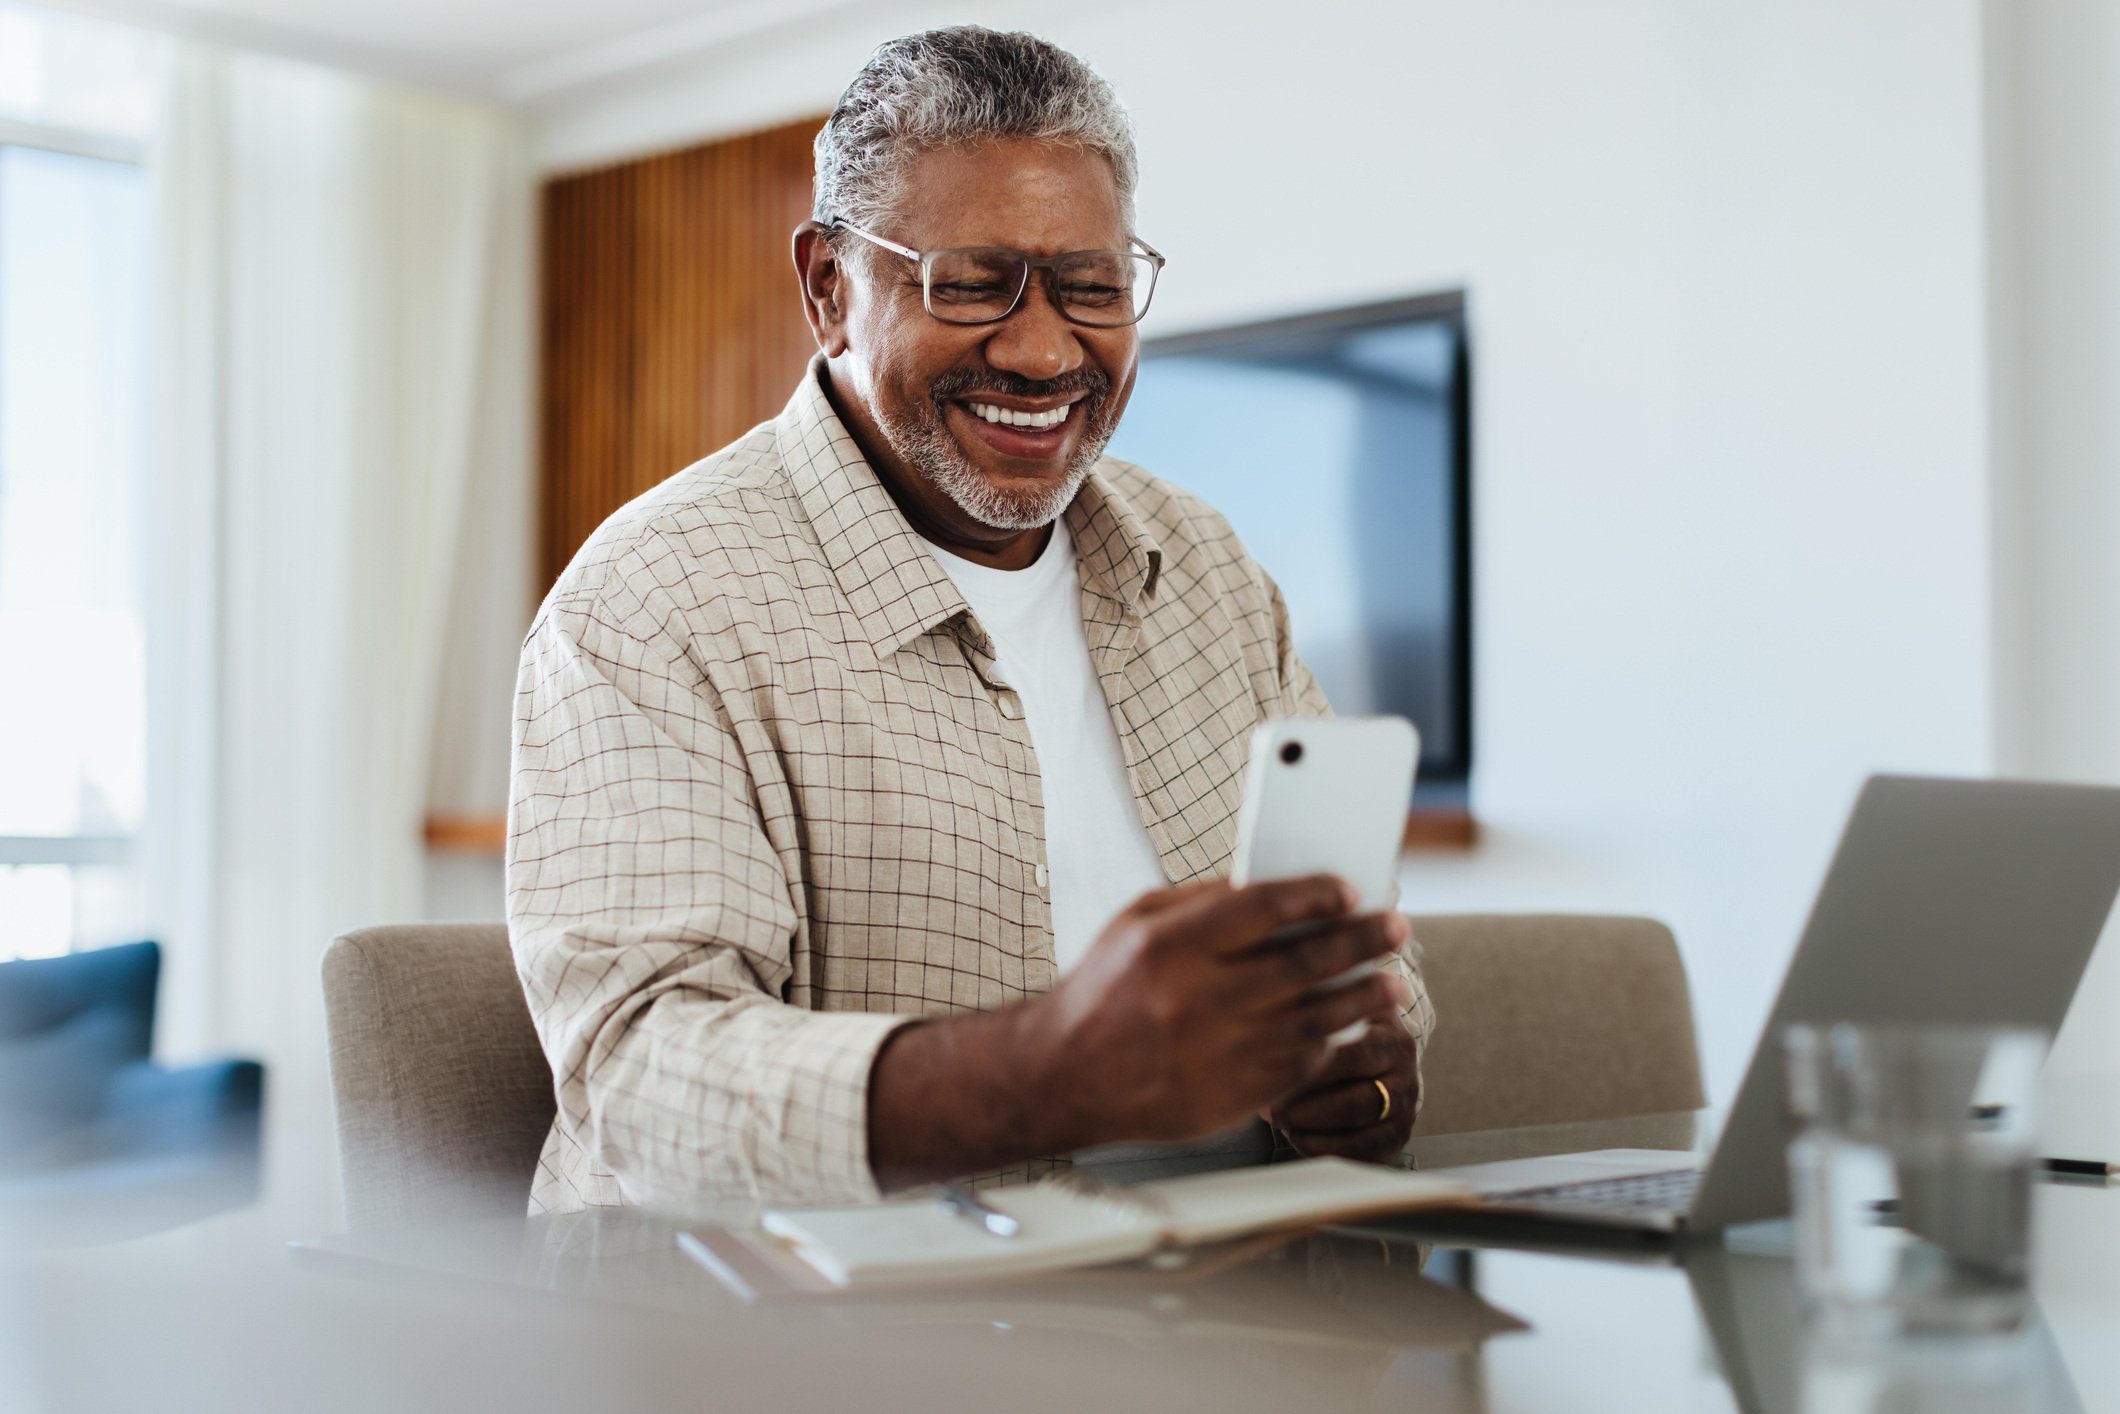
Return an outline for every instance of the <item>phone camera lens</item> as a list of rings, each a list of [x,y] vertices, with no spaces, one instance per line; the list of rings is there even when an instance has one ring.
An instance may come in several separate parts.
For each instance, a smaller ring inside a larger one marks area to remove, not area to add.
[[[1301,760],[1304,749],[1300,742],[1291,741],[1284,744],[1279,753],[1280,759],[1286,764],[1293,765]]]

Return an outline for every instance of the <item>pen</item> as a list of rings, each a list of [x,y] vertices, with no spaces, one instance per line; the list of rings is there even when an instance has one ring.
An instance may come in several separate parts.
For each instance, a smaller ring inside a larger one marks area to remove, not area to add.
[[[989,1232],[999,1237],[1013,1237],[1021,1230],[1017,1220],[987,1204],[969,1191],[949,1184],[937,1184],[936,1188],[939,1200],[943,1207],[956,1214],[978,1223]]]
[[[2120,1166],[2104,1161],[2051,1157],[2044,1157],[2038,1163],[2048,1173],[2088,1176],[2106,1178],[2120,1171]]]

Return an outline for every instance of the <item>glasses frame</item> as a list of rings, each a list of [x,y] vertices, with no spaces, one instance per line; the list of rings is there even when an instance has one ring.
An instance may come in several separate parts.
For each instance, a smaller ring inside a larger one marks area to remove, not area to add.
[[[1148,311],[1166,257],[1137,237],[1128,237],[1130,248],[1120,251],[1105,249],[1063,252],[1049,257],[1037,257],[1021,251],[1002,247],[960,247],[921,252],[845,222],[834,222],[828,229],[849,232],[884,250],[914,262],[920,269],[924,309],[935,319],[948,324],[973,327],[1003,322],[1021,308],[1034,271],[1046,270],[1048,297],[1065,320],[1080,327],[1099,329],[1129,328],[1139,323]],[[1119,253],[1131,259],[1146,256],[1151,270],[1148,293],[1131,319],[1118,323],[1095,323],[1077,317],[1059,296],[1052,277],[1059,263],[1081,255]],[[1005,254],[1022,261],[1022,280],[1005,312],[980,319],[957,319],[937,312],[932,301],[932,270],[934,261],[944,255],[971,254]]]

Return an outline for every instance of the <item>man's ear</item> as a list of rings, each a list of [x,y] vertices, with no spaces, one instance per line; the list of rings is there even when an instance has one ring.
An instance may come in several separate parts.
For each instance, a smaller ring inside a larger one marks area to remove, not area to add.
[[[844,285],[848,276],[822,225],[813,220],[804,222],[793,232],[792,253],[800,284],[805,315],[820,348],[828,359],[837,357],[847,349]]]

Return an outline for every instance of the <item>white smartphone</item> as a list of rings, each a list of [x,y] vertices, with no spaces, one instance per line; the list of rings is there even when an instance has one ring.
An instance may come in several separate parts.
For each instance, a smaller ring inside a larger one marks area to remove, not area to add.
[[[1357,890],[1360,913],[1378,911],[1389,904],[1418,762],[1418,732],[1403,716],[1273,721],[1254,729],[1232,873],[1235,885],[1327,872],[1341,876]],[[1383,961],[1373,958],[1327,980],[1316,990],[1325,991],[1351,985],[1379,971]],[[1330,1049],[1361,1039],[1370,1023],[1355,1022],[1326,1039]]]
[[[1362,913],[1383,909],[1390,901],[1417,768],[1419,742],[1416,727],[1402,716],[1273,721],[1260,726],[1253,734],[1232,873],[1236,885],[1327,872],[1342,876],[1358,891]]]

